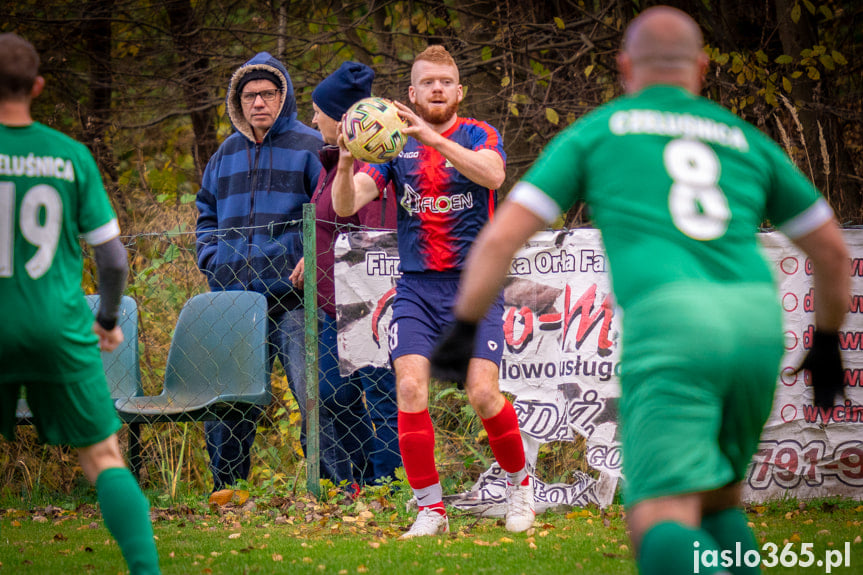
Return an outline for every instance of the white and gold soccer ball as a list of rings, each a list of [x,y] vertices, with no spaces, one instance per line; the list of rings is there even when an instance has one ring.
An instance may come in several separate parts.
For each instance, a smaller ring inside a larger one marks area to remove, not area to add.
[[[402,131],[407,125],[398,114],[398,109],[391,100],[378,97],[369,97],[356,102],[344,115],[342,123],[343,139],[347,148],[355,158],[371,163],[383,163],[396,157],[404,147],[407,138]]]

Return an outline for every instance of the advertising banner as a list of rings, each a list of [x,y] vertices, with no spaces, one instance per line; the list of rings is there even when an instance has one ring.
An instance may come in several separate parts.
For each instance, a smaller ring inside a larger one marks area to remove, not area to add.
[[[587,462],[595,474],[573,470],[573,483],[547,484],[536,478],[537,512],[557,506],[609,505],[621,475],[621,451],[617,441],[616,406],[619,389],[621,311],[615,307],[610,288],[607,263],[597,229],[542,231],[529,240],[512,263],[504,294],[505,347],[500,369],[500,389],[513,394],[530,468],[534,467],[541,444],[584,438]],[[801,498],[839,494],[860,499],[863,480],[863,395],[860,391],[860,377],[863,295],[852,296],[851,311],[841,334],[848,386],[845,403],[828,410],[815,409],[806,377],[791,374],[809,348],[814,327],[814,304],[811,263],[780,233],[760,234],[766,255],[773,264],[779,293],[785,313],[786,348],[773,411],[744,485],[744,498],[753,502],[789,494]],[[335,268],[340,367],[344,375],[365,365],[387,366],[387,331],[398,272],[398,255],[395,232],[360,232],[340,235],[335,245]],[[485,515],[503,515],[505,480],[502,470],[495,464],[478,479],[470,492],[447,497],[447,503]],[[863,293],[863,258],[851,260],[854,294]],[[863,231],[845,231],[852,254],[863,255]]]

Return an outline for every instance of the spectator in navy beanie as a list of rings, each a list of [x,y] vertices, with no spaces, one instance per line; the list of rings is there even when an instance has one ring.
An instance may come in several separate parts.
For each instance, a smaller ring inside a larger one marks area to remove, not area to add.
[[[361,484],[394,477],[394,470],[402,464],[398,446],[397,423],[398,419],[394,376],[391,370],[385,368],[365,367],[345,377],[341,377],[338,366],[333,244],[338,233],[362,227],[394,229],[396,224],[396,207],[393,194],[385,194],[355,215],[345,218],[337,216],[332,206],[331,185],[339,159],[338,126],[343,115],[359,100],[370,96],[374,71],[364,64],[348,61],[319,84],[312,93],[314,114],[313,121],[322,133],[325,145],[319,154],[323,166],[313,198],[316,208],[317,280],[319,315],[319,351],[321,412],[331,413],[335,434],[332,442],[340,453],[336,458],[336,474],[358,489]],[[295,283],[301,281],[303,265],[299,265],[291,277]],[[355,170],[362,163],[356,161]],[[365,392],[366,404],[361,400]]]

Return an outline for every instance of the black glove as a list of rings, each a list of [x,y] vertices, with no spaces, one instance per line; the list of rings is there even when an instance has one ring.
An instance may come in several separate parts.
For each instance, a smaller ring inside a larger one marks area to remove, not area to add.
[[[802,370],[809,370],[811,379],[811,384],[814,394],[814,403],[817,407],[825,409],[833,407],[836,395],[844,396],[844,373],[840,351],[838,332],[829,332],[814,330],[811,348],[801,364],[793,373],[797,374]]]
[[[444,331],[431,355],[431,375],[440,380],[457,383],[460,389],[466,380],[469,361],[473,355],[474,341],[477,330],[477,324],[458,320]]]

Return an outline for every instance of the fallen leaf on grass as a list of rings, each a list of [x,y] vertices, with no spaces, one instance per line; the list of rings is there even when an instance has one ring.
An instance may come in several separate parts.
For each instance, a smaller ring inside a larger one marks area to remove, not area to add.
[[[590,515],[589,511],[585,509],[581,509],[583,510],[573,511],[566,514],[566,519],[572,519],[582,517],[589,517]]]
[[[224,506],[230,503],[236,505],[243,505],[250,497],[249,491],[243,490],[224,489],[215,492],[210,495],[208,502],[219,506]]]
[[[273,553],[275,554],[272,555],[272,560],[276,562],[281,562],[283,559],[282,555]]]
[[[237,538],[241,537],[241,533],[232,533],[227,537],[230,539],[237,539]]]
[[[233,495],[233,489],[224,489],[213,492],[210,496],[208,500],[209,504],[215,504],[221,506],[225,505],[230,502]]]

